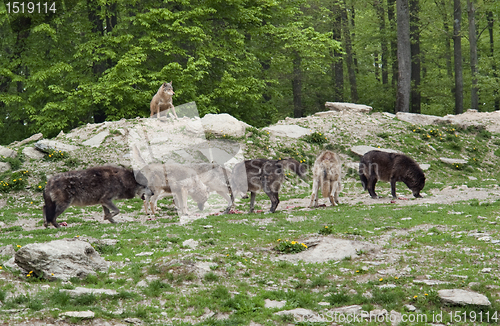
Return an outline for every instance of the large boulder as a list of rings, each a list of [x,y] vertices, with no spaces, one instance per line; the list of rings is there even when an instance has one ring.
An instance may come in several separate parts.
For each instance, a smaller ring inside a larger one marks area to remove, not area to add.
[[[352,112],[369,113],[373,108],[370,106],[359,104],[348,103],[340,102],[325,102],[325,107],[330,110],[345,112],[347,111]]]
[[[17,156],[17,152],[13,150],[3,146],[0,146],[0,157],[6,157],[15,158]]]
[[[106,130],[101,132],[89,139],[82,143],[83,145],[93,147],[99,147],[104,140],[105,140],[108,135],[110,135],[109,131]]]
[[[70,152],[75,150],[79,148],[78,147],[73,145],[65,144],[57,141],[47,140],[41,140],[34,144],[37,149],[43,152],[48,153],[55,151]]]
[[[450,118],[431,115],[426,115],[413,113],[401,112],[397,112],[396,114],[396,118],[403,121],[413,124],[428,125],[435,125],[447,123],[451,123],[451,122]]]
[[[481,294],[471,291],[460,289],[444,289],[438,291],[438,295],[442,301],[449,304],[458,305],[471,305],[486,306],[490,306],[491,304],[487,297]]]
[[[205,131],[205,132],[220,136],[223,135],[228,135],[236,137],[241,137],[245,135],[245,131],[247,127],[251,126],[247,124],[238,120],[232,116],[226,113],[221,114],[208,114],[201,118],[201,122]]]
[[[22,152],[27,158],[34,159],[38,160],[43,158],[44,156],[44,154],[38,150],[33,147],[25,147],[22,151]]]
[[[33,141],[37,141],[43,138],[43,134],[42,133],[38,133],[33,135],[32,136],[21,141],[17,144],[17,146],[21,146],[28,143]]]
[[[92,274],[98,271],[106,271],[108,267],[108,263],[101,257],[89,243],[75,239],[64,239],[62,240],[57,240],[46,243],[35,243],[26,245],[17,251],[15,257],[15,263],[20,267],[26,271],[33,271],[34,275],[43,277],[50,280],[60,279],[66,281],[73,277],[85,278],[88,274]]]
[[[295,138],[299,138],[303,136],[311,134],[311,130],[301,127],[297,125],[275,125],[273,126],[263,128],[264,131],[268,131],[275,136],[284,137]]]

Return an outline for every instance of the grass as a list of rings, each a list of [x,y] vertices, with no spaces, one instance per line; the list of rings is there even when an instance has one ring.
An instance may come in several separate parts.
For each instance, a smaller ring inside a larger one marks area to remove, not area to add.
[[[274,315],[275,311],[300,308],[324,313],[323,301],[330,304],[327,308],[358,305],[364,310],[383,309],[406,313],[404,304],[412,304],[431,320],[434,315],[442,314],[444,324],[463,325],[471,323],[453,321],[454,314],[492,314],[500,309],[498,293],[500,285],[498,244],[491,240],[500,240],[497,222],[500,201],[486,202],[478,199],[450,204],[424,204],[405,206],[386,204],[364,205],[358,204],[307,210],[280,211],[274,214],[237,214],[226,216],[210,216],[182,226],[171,210],[172,199],[159,200],[162,210],[159,218],[143,221],[142,200],[117,201],[119,209],[136,219],[131,222],[111,224],[89,219],[92,214],[102,219],[102,207],[71,207],[57,219],[68,223],[69,227],[58,229],[27,228],[25,224],[41,225],[41,193],[34,190],[43,189],[47,176],[54,172],[30,170],[28,184],[33,192],[10,190],[0,194],[2,227],[0,246],[12,244],[16,250],[27,244],[77,237],[91,242],[97,251],[111,265],[107,272],[63,282],[50,282],[13,271],[0,263],[0,318],[5,325],[14,322],[13,315],[4,310],[22,311],[23,318],[34,320],[57,319],[65,311],[92,310],[98,318],[125,323],[125,318],[138,318],[149,325],[248,325],[251,321],[264,325],[321,325],[325,323],[297,322],[293,317]],[[431,163],[424,192],[429,193],[449,187],[479,187],[492,190],[500,181],[498,136],[480,128],[461,129],[453,126],[419,127],[402,124],[396,133],[387,131],[390,126],[382,126],[384,131],[372,136],[373,146],[388,147],[411,153],[419,163]],[[349,259],[313,264],[275,260],[284,250],[274,250],[278,239],[297,241],[297,246],[310,237],[330,237],[374,243],[380,246],[378,252],[360,251]],[[273,141],[267,132],[252,128],[246,153],[253,157],[268,156],[271,149],[276,157],[294,157],[311,165],[321,148],[329,148],[348,155],[350,145],[363,143],[344,134],[333,144],[311,140]],[[488,296],[492,304],[490,308],[445,306],[438,298],[437,291],[446,288],[471,289]],[[309,187],[292,175],[288,176],[279,199],[309,197]],[[64,154],[52,162],[54,171],[97,163]],[[116,290],[118,295],[86,295],[75,298],[62,291],[78,286]],[[344,197],[360,190],[357,171],[353,170],[344,177]],[[437,157],[458,157],[469,156],[469,162],[457,168],[440,162]],[[265,299],[287,302],[283,308],[265,309]],[[256,210],[270,203],[267,195],[258,193]],[[414,282],[430,278],[448,283],[432,286]],[[376,190],[382,195],[390,193],[389,183],[379,183]],[[181,244],[189,238],[200,244],[194,250]],[[238,210],[249,211],[249,198],[239,203]],[[398,183],[398,193],[409,194],[402,183]],[[91,148],[89,157],[102,155],[97,149]],[[334,139],[318,129],[317,137]],[[304,218],[299,222],[293,222],[289,215]],[[489,274],[482,271],[485,267],[493,268]],[[150,256],[136,255],[144,252],[153,252]],[[80,320],[70,320],[76,324],[85,324]]]

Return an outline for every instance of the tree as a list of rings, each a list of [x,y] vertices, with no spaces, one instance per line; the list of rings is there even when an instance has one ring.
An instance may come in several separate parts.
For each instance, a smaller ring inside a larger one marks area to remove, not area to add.
[[[454,0],[454,31],[453,35],[454,45],[454,61],[455,83],[455,114],[459,114],[463,113],[463,80],[462,63],[461,40],[461,4],[460,0]]]
[[[467,0],[469,31],[470,57],[470,64],[472,80],[471,95],[471,109],[479,110],[478,88],[477,71],[478,58],[477,53],[477,37],[476,30],[475,11],[476,11],[473,0]]]
[[[351,32],[349,28],[349,22],[347,13],[348,9],[344,0],[342,4],[344,8],[343,7],[342,14],[342,19],[343,25],[342,27],[344,43],[345,55],[345,60],[347,67],[350,85],[351,95],[351,101],[355,103],[358,102],[358,96],[357,89],[355,68],[354,64],[352,47],[351,36]]]
[[[411,81],[411,59],[410,28],[409,23],[410,19],[409,14],[408,0],[397,0],[397,36],[398,44],[397,48],[398,56],[398,81],[396,103],[395,112],[409,112]]]
[[[410,47],[411,57],[411,110],[412,113],[421,113],[421,93],[420,89],[421,75],[420,31],[419,14],[420,9],[419,6],[419,0],[410,0],[410,35],[411,43]]]

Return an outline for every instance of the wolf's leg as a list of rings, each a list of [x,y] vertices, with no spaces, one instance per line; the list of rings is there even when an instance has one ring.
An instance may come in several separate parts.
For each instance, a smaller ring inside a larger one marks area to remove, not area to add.
[[[253,213],[254,211],[254,206],[255,202],[256,194],[255,192],[251,192],[250,209],[249,213]]]
[[[309,206],[309,207],[313,207],[313,203],[315,208],[318,206],[318,195],[319,183],[316,177],[313,181],[313,183],[311,199]]]
[[[393,199],[396,199],[397,198],[396,191],[396,180],[393,176],[390,181],[391,187],[391,192]]]
[[[106,199],[102,204],[103,209],[104,213],[104,219],[107,220],[112,223],[116,223],[116,221],[112,218],[115,216],[118,214],[119,214],[119,210],[114,204],[111,200],[112,199]]]
[[[46,200],[46,204],[44,207],[44,226],[48,228],[49,222],[57,228],[61,226],[56,222],[56,218],[66,210],[70,205],[71,204],[65,202],[60,205],[59,205],[51,200],[47,201]]]
[[[176,119],[178,119],[178,117],[175,111],[175,108],[172,104],[171,110],[172,108],[172,112]]]
[[[227,214],[230,210],[232,205],[233,200],[226,192],[222,191],[216,191],[219,195],[223,197],[228,203],[228,205],[223,213],[223,214]]]
[[[269,211],[269,213],[274,213],[277,208],[279,201],[278,192],[271,192],[267,193],[271,201],[271,207]]]
[[[334,194],[334,202],[337,204],[339,204],[339,195],[341,187],[341,185],[339,181],[336,181],[332,184],[334,184],[334,190],[333,188]]]
[[[378,180],[377,180],[376,176],[373,176],[371,175],[368,181],[367,188],[370,195],[373,199],[375,199],[379,198],[375,192],[375,186]]]

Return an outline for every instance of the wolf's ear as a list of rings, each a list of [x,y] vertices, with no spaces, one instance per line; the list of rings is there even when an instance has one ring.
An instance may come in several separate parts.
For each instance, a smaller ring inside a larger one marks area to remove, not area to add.
[[[172,81],[171,80],[169,84],[172,85]]]

